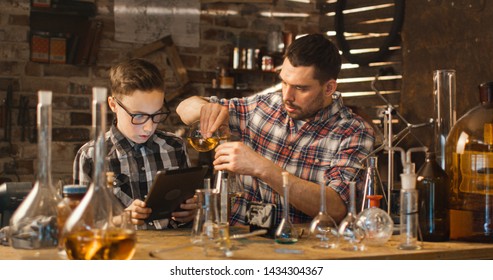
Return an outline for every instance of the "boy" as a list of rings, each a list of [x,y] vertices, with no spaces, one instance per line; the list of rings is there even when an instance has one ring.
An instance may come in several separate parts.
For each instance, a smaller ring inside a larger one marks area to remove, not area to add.
[[[108,170],[116,173],[114,192],[116,196],[128,210],[132,210],[132,223],[139,225],[139,229],[153,229],[176,228],[178,223],[186,223],[193,220],[196,207],[195,198],[191,198],[181,205],[182,211],[172,213],[172,219],[146,221],[152,209],[146,207],[144,201],[157,171],[162,170],[185,168],[190,166],[185,143],[182,139],[171,133],[157,130],[158,123],[165,120],[169,114],[169,109],[165,106],[164,80],[158,68],[150,62],[140,59],[133,59],[116,65],[110,69],[111,94],[108,98],[108,105],[115,115],[114,123],[106,134],[106,146]],[[88,185],[92,182],[94,142],[90,141],[80,148],[74,161],[74,183]]]

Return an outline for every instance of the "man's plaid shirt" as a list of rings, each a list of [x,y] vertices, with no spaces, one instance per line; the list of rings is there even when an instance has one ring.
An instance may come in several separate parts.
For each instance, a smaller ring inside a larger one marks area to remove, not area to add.
[[[314,182],[325,182],[338,193],[347,204],[349,200],[349,182],[356,179],[362,172],[358,172],[362,167],[360,161],[371,152],[374,142],[373,129],[360,116],[353,114],[349,108],[343,106],[340,92],[333,93],[333,103],[316,114],[314,118],[298,127],[295,120],[289,117],[283,107],[281,92],[255,95],[245,98],[235,98],[228,100],[211,97],[209,102],[218,102],[228,107],[230,116],[229,122],[232,133],[239,136],[242,141],[263,156],[297,177]],[[231,223],[246,223],[246,212],[248,201],[257,201],[277,204],[277,224],[281,221],[283,208],[282,197],[274,191],[260,179],[247,176],[241,176],[245,189],[245,194],[235,202],[232,211]],[[290,206],[290,215],[294,223],[308,223],[313,218]]]

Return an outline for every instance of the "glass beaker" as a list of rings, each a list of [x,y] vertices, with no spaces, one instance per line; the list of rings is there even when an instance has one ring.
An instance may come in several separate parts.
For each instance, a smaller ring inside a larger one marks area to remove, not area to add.
[[[10,242],[11,246],[17,249],[40,249],[57,247],[59,235],[57,223],[57,217],[58,205],[61,199],[52,182],[51,171],[52,111],[52,91],[38,91],[37,117],[38,139],[38,166],[37,179],[32,190],[13,214],[10,221]]]
[[[113,210],[112,199],[107,187],[105,168],[105,146],[106,102],[107,92],[106,88],[93,88],[93,131],[94,139],[93,143],[95,148],[93,170],[93,180],[86,194],[79,205],[68,219],[64,227],[65,245],[65,250],[69,259],[87,260],[123,260],[132,258],[135,251],[136,241],[136,235],[135,228],[130,222],[131,213],[125,212],[118,216],[114,215]]]
[[[229,238],[229,223],[220,223],[220,215],[218,207],[219,203],[219,192],[213,189],[197,189],[196,194],[199,205],[193,224],[191,232],[191,242],[195,245],[202,246],[204,250],[204,254],[208,256],[214,255],[214,252],[220,252],[220,255],[229,255],[231,245]]]
[[[365,232],[363,228],[357,223],[356,206],[356,182],[352,181],[354,182],[350,182],[350,203],[347,215],[341,222],[338,229],[339,236],[342,238],[342,243],[340,247],[342,250],[353,251],[364,251],[365,247],[363,242],[365,238]]]
[[[320,182],[320,210],[319,212],[310,223],[310,239],[314,239],[318,242],[313,246],[316,248],[323,248],[327,249],[336,248],[339,242],[339,237],[337,225],[331,216],[327,213],[326,209],[325,182]]]
[[[275,242],[283,244],[290,244],[298,242],[298,232],[294,226],[291,222],[289,216],[289,207],[290,209],[289,200],[289,193],[288,176],[288,172],[282,172],[284,194],[283,217],[275,232]]]

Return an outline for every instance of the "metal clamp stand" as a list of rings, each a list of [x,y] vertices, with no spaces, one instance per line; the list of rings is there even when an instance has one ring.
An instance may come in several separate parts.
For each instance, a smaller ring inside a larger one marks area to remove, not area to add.
[[[411,132],[410,130],[414,128],[418,128],[430,125],[433,125],[433,118],[430,118],[427,123],[417,124],[412,124],[408,122],[380,92],[375,85],[378,80],[380,72],[375,77],[371,84],[371,87],[375,94],[383,100],[387,106],[386,110],[384,112],[384,139],[382,145],[373,150],[367,157],[384,150],[388,152],[388,163],[387,200],[387,212],[390,216],[391,204],[391,198],[394,182],[394,153],[395,149],[394,142],[406,136]],[[393,115],[395,115],[407,126],[394,136],[392,125]]]

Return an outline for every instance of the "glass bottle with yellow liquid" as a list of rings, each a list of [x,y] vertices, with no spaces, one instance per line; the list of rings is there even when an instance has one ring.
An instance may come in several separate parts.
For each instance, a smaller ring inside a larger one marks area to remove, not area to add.
[[[446,147],[446,171],[451,180],[450,190],[448,194],[448,199],[450,214],[450,239],[475,242],[493,242],[493,81],[479,85],[480,104],[469,111],[456,122],[447,138]]]
[[[105,159],[105,135],[106,113],[106,102],[107,92],[106,88],[93,88],[93,124],[94,146],[93,181],[83,199],[66,222],[64,229],[65,245],[65,250],[69,259],[86,260],[120,260],[131,259],[135,251],[136,241],[136,234],[135,229],[130,222],[130,215],[127,211],[120,214],[113,212],[112,198],[106,186]]]

